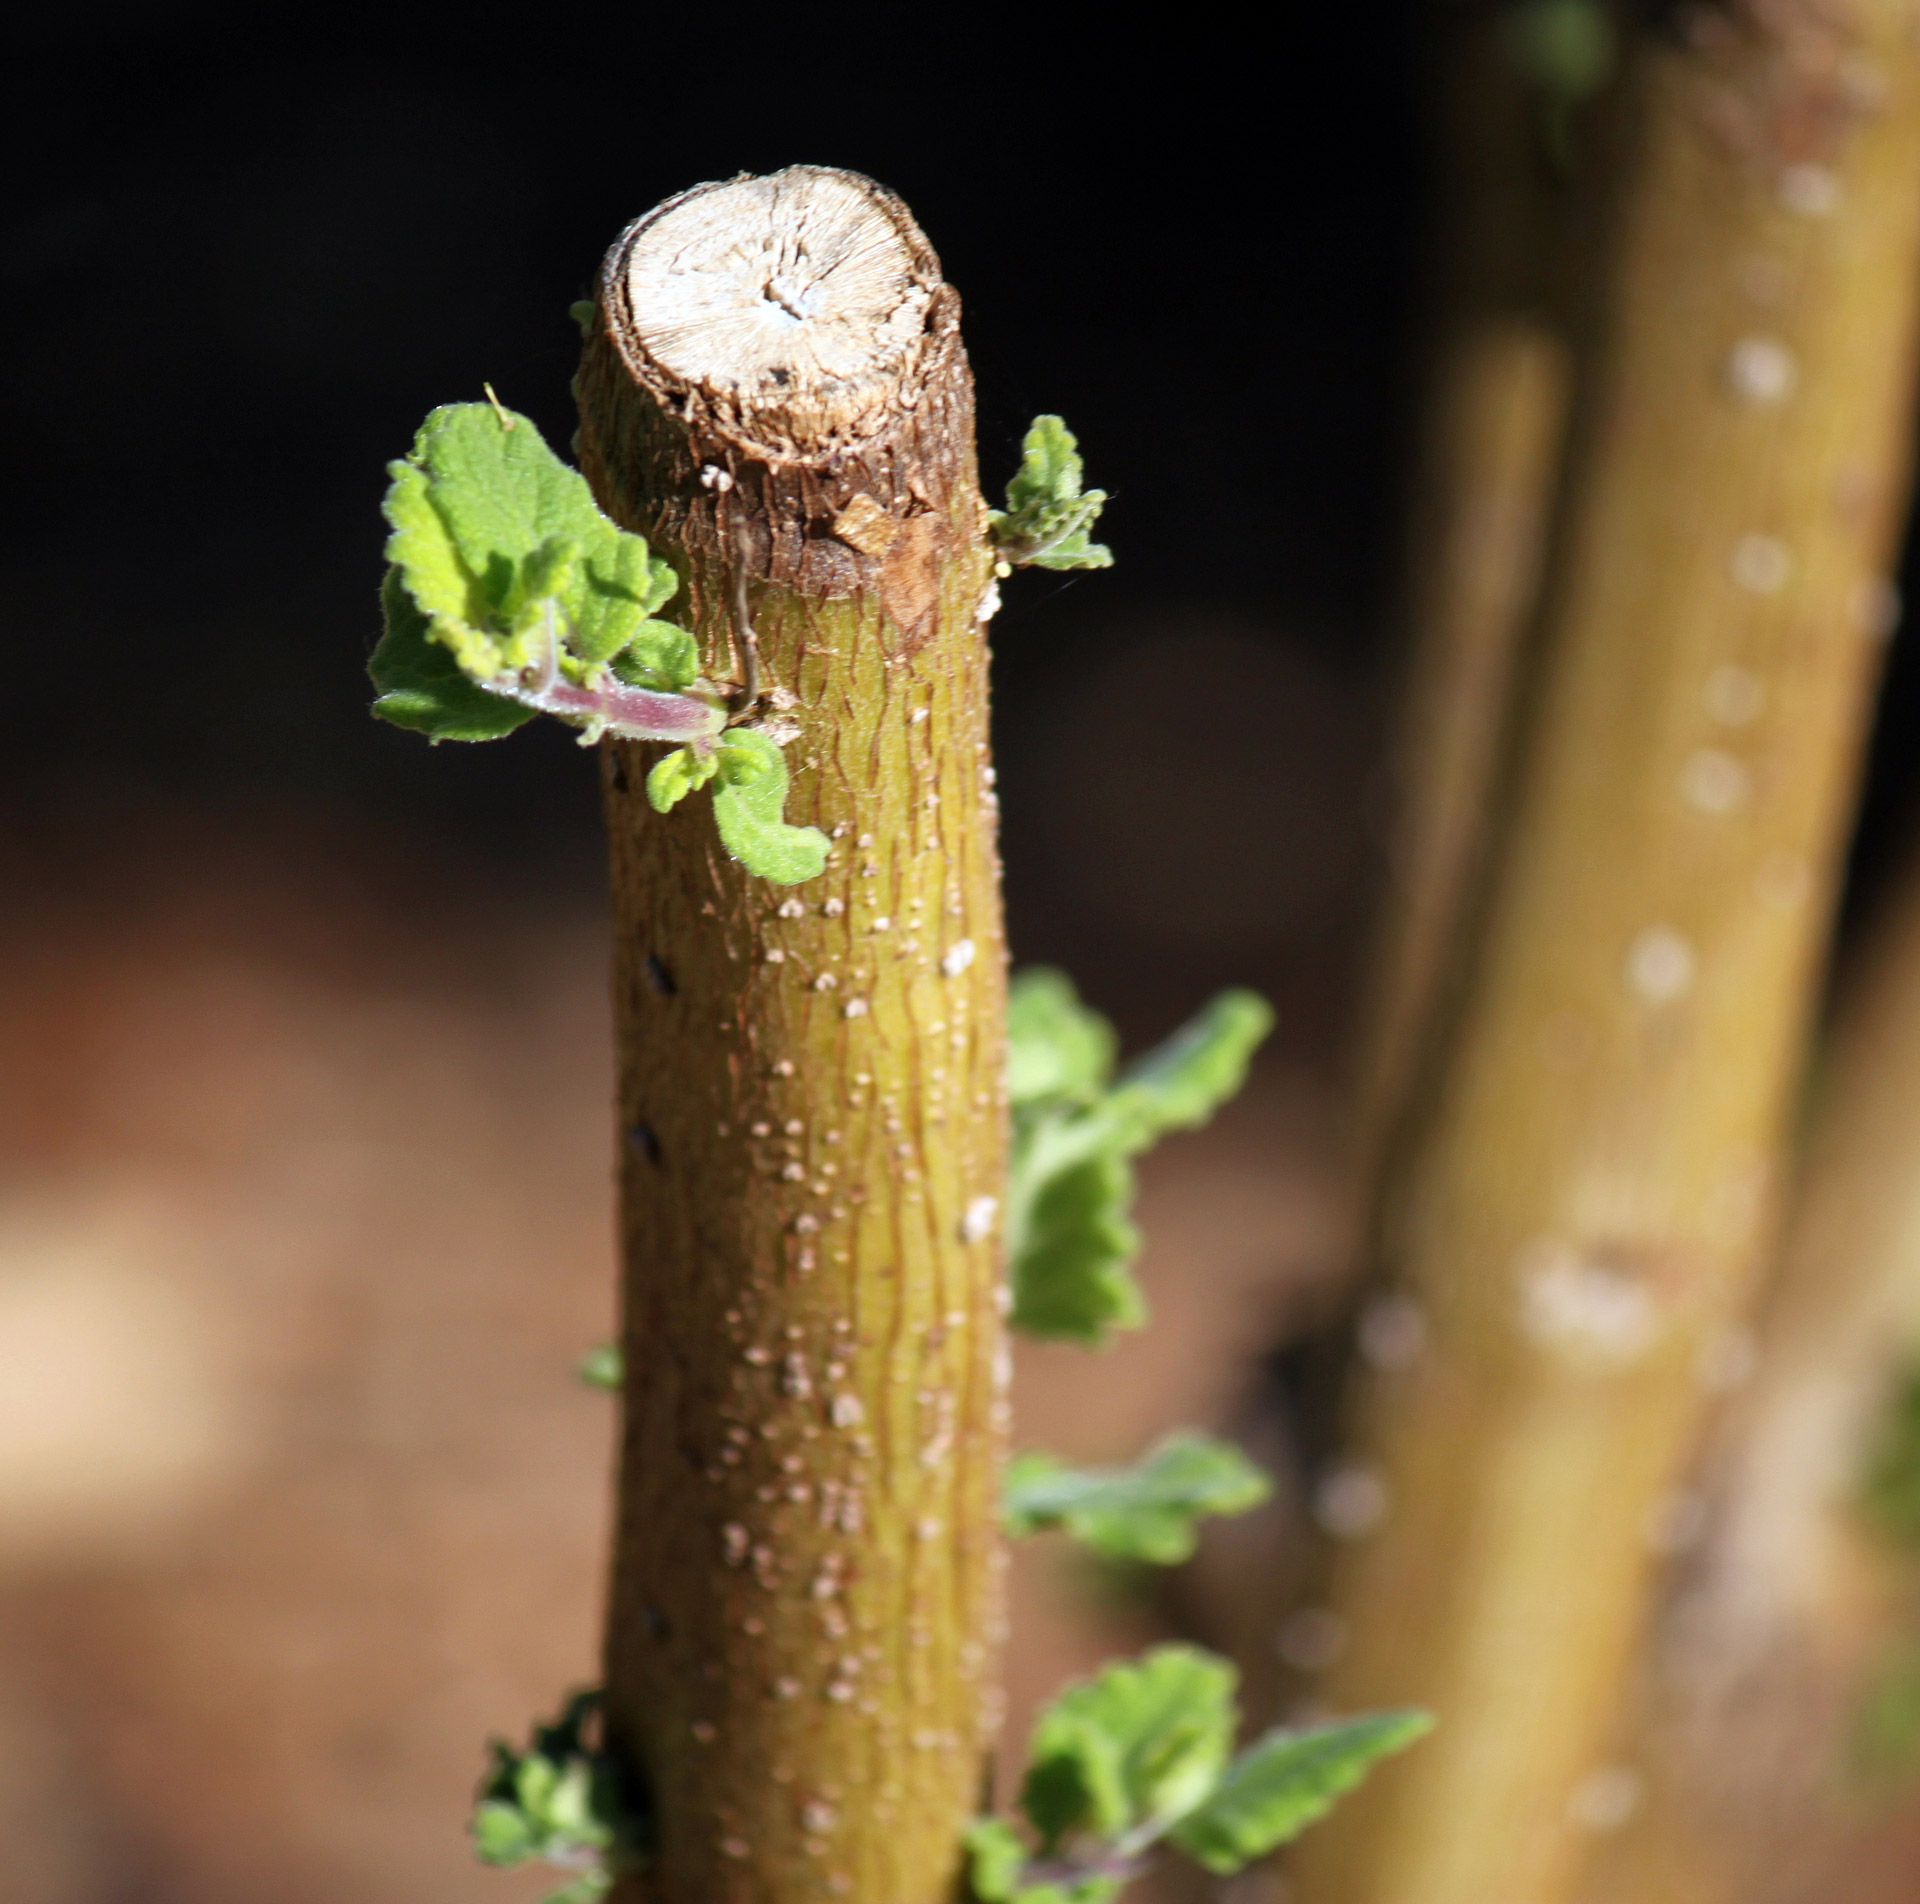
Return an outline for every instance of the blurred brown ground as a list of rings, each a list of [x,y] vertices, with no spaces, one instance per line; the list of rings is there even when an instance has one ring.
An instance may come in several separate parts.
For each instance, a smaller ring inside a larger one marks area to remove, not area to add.
[[[389,833],[333,810],[122,808],[0,835],[0,1900],[23,1904],[522,1904],[551,1888],[545,1872],[487,1872],[470,1860],[463,1825],[489,1733],[514,1734],[594,1675],[609,1479],[610,1405],[570,1373],[612,1323],[605,914],[591,878]],[[1064,962],[1137,1048],[1233,980],[1273,995],[1282,1023],[1247,1092],[1209,1128],[1145,1159],[1140,1212],[1153,1326],[1105,1353],[1027,1347],[1017,1362],[1017,1440],[1085,1460],[1128,1459],[1175,1424],[1215,1426],[1279,1467],[1285,1444],[1265,1366],[1296,1305],[1347,1256],[1338,1174],[1339,1052],[1360,962],[1370,845],[1365,793],[1373,752],[1362,686],[1270,632],[1176,614],[1127,628],[1050,685],[1045,728],[1015,724],[1005,762],[1014,940]],[[1059,1682],[1176,1627],[1237,1655],[1261,1698],[1277,1695],[1274,1639],[1289,1559],[1282,1506],[1209,1528],[1199,1558],[1149,1598],[1099,1574],[1055,1536],[1017,1551],[1008,1746]],[[1907,1904],[1920,1896],[1920,1812],[1909,1806],[1796,1904]],[[1261,721],[1170,778],[1159,696],[1174,667],[1198,668]],[[1263,1877],[1223,1889],[1171,1872],[1137,1892],[1141,1904],[1277,1904]]]
[[[608,1484],[609,1403],[570,1378],[578,1353],[609,1332],[612,1283],[604,923],[590,895],[541,895],[282,817],[247,826],[165,814],[12,849],[0,950],[0,1839],[8,1904],[435,1904],[538,1896],[541,1873],[490,1874],[470,1862],[462,1826],[487,1734],[512,1733],[593,1674]],[[1206,1135],[1172,1143],[1148,1165],[1142,1207],[1155,1326],[1107,1354],[1036,1349],[1019,1370],[1019,1438],[1084,1458],[1125,1458],[1179,1422],[1225,1423],[1249,1387],[1294,1281],[1335,1261],[1323,1094],[1297,1064],[1279,1063]],[[1159,1630],[1152,1610],[1104,1591],[1058,1541],[1038,1540],[1020,1555],[1012,1680],[1013,1736],[1060,1679]]]

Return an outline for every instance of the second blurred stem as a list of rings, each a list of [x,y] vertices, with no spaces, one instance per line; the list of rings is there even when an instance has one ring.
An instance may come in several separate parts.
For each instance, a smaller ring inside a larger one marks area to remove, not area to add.
[[[1901,0],[1861,0],[1844,29],[1733,9],[1706,14],[1690,44],[1648,37],[1631,62],[1613,219],[1538,620],[1538,653],[1485,884],[1426,1086],[1380,1181],[1380,1264],[1401,1321],[1350,1399],[1351,1447],[1322,1484],[1323,1518],[1347,1539],[1329,1597],[1348,1639],[1320,1694],[1338,1708],[1413,1699],[1437,1711],[1441,1730],[1301,1847],[1302,1904],[1551,1904],[1568,1895],[1648,1585],[1649,1534],[1697,1429],[1719,1343],[1742,1310],[1767,1243],[1784,1108],[1797,1073],[1877,647],[1888,545],[1904,504],[1920,218],[1920,61]]]
[[[1638,1708],[1617,1755],[1620,1790],[1637,1801],[1630,1822],[1601,1841],[1584,1896],[1650,1904],[1753,1904],[1826,1895],[1865,1904],[1867,1892],[1834,1868],[1869,1824],[1874,1765],[1858,1762],[1866,1706],[1914,1640],[1913,1567],[1864,1512],[1865,1478],[1920,1351],[1920,857],[1909,861],[1854,963],[1824,1056],[1778,1270],[1752,1347],[1738,1357],[1755,1372],[1720,1431],[1680,1530],[1699,1532],[1649,1649]],[[1911,1865],[1903,1865],[1887,1898],[1911,1896]]]
[[[1359,1180],[1372,1180],[1405,1114],[1450,980],[1469,893],[1483,862],[1489,806],[1500,763],[1524,634],[1536,601],[1542,537],[1562,445],[1570,374],[1569,353],[1555,316],[1571,193],[1566,172],[1541,148],[1541,94],[1516,63],[1501,22],[1486,17],[1434,31],[1440,80],[1431,104],[1445,246],[1430,268],[1439,339],[1428,365],[1408,554],[1407,622],[1413,634],[1392,754],[1394,823],[1356,1081],[1353,1145]]]

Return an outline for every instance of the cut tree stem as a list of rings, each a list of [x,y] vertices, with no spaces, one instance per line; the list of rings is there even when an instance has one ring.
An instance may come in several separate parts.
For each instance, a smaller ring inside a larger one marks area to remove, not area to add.
[[[1904,0],[1861,0],[1841,27],[1809,8],[1696,10],[1687,44],[1651,36],[1635,55],[1617,221],[1543,598],[1541,669],[1481,923],[1430,1106],[1384,1194],[1387,1266],[1424,1318],[1424,1352],[1393,1355],[1356,1395],[1354,1457],[1321,1491],[1326,1518],[1351,1536],[1332,1595],[1348,1644],[1322,1695],[1338,1709],[1409,1700],[1437,1713],[1436,1735],[1303,1844],[1298,1868],[1304,1904],[1540,1904],[1565,1896],[1579,1855],[1579,1797],[1600,1765],[1647,1587],[1648,1529],[1700,1423],[1703,1357],[1744,1304],[1767,1237],[1784,1108],[1798,1065],[1880,629],[1887,549],[1905,498],[1920,186],[1917,50]]]
[[[602,508],[677,564],[685,586],[671,612],[699,635],[710,677],[747,679],[735,603],[750,591],[761,690],[797,695],[788,817],[832,836],[826,874],[790,889],[750,877],[724,853],[702,801],[660,817],[642,794],[654,749],[625,743],[608,749],[622,1172],[626,1389],[606,1670],[609,1739],[647,1787],[655,1821],[652,1867],[615,1894],[662,1904],[845,1897],[923,1904],[952,1895],[991,1728],[1000,1607],[997,1486],[1005,1419],[1005,1354],[998,1298],[1005,1147],[1003,938],[988,746],[985,625],[994,571],[975,474],[970,377],[939,263],[897,198],[855,174],[802,167],[688,191],[635,223],[608,255],[580,380],[580,459]]]

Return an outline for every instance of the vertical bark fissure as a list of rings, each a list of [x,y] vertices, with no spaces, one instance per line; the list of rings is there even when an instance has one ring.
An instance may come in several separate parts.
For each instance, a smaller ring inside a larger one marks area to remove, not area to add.
[[[1370,1512],[1352,1515],[1332,1598],[1349,1640],[1322,1693],[1339,1708],[1413,1699],[1437,1711],[1439,1732],[1301,1844],[1302,1899],[1389,1904],[1543,1904],[1566,1895],[1580,1852],[1578,1796],[1600,1763],[1648,1583],[1648,1529],[1699,1424],[1712,1345],[1746,1298],[1766,1241],[1781,1128],[1828,913],[1894,526],[1904,497],[1920,193],[1916,53],[1904,4],[1858,5],[1844,26],[1789,8],[1700,15],[1695,44],[1643,46],[1629,88],[1636,112],[1601,318],[1578,414],[1542,613],[1540,678],[1501,846],[1431,1104],[1385,1191],[1387,1264],[1424,1320],[1424,1350],[1381,1357],[1361,1381],[1354,1417]]]
[[[677,563],[685,589],[668,612],[695,631],[713,673],[730,664],[732,551],[748,536],[763,681],[798,695],[788,819],[819,826],[835,843],[823,877],[788,889],[753,878],[723,853],[702,796],[663,818],[643,797],[651,749],[618,747],[608,776],[621,1129],[653,1133],[621,1154],[626,1392],[606,1668],[609,1736],[650,1787],[657,1847],[640,1891],[657,1904],[848,1897],[926,1904],[951,1892],[993,1713],[991,1670],[1000,1625],[997,1484],[1005,1411],[999,1256],[1004,1147],[1004,955],[988,745],[984,601],[993,572],[972,458],[971,393],[953,295],[899,201],[853,175],[799,168],[682,195],[630,229],[610,256],[581,378],[581,462],[603,507]],[[685,285],[646,261],[696,250],[709,237],[746,285],[725,352],[675,331],[661,310]],[[844,283],[862,245],[896,260],[874,308],[835,313],[842,335],[866,323],[871,348],[806,388],[806,350],[843,347],[805,314]],[[755,295],[794,303],[792,355]]]

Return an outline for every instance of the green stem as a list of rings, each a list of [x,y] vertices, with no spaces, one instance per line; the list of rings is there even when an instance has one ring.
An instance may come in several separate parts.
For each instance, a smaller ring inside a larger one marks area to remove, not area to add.
[[[705,806],[655,815],[642,792],[654,749],[622,743],[607,753],[622,1157],[625,1396],[607,1668],[608,1736],[652,1792],[656,1843],[651,1869],[614,1893],[661,1904],[846,1897],[926,1904],[952,1895],[997,1705],[992,1690],[1001,1616],[997,1487],[1006,1412],[999,1245],[1005,1201],[1004,962],[981,612],[994,573],[974,469],[970,379],[938,263],[897,199],[854,175],[796,167],[773,178],[696,189],[637,222],[610,254],[580,379],[582,463],[602,507],[676,563],[685,585],[671,613],[700,636],[708,674],[728,676],[745,552],[762,690],[797,695],[788,816],[832,837],[825,875],[790,889],[751,878],[723,852]],[[704,251],[740,270],[734,327],[687,322],[676,261]],[[883,261],[860,283],[808,272],[848,251]],[[774,291],[803,317],[776,328],[767,310]],[[857,362],[820,366],[851,337]]]

